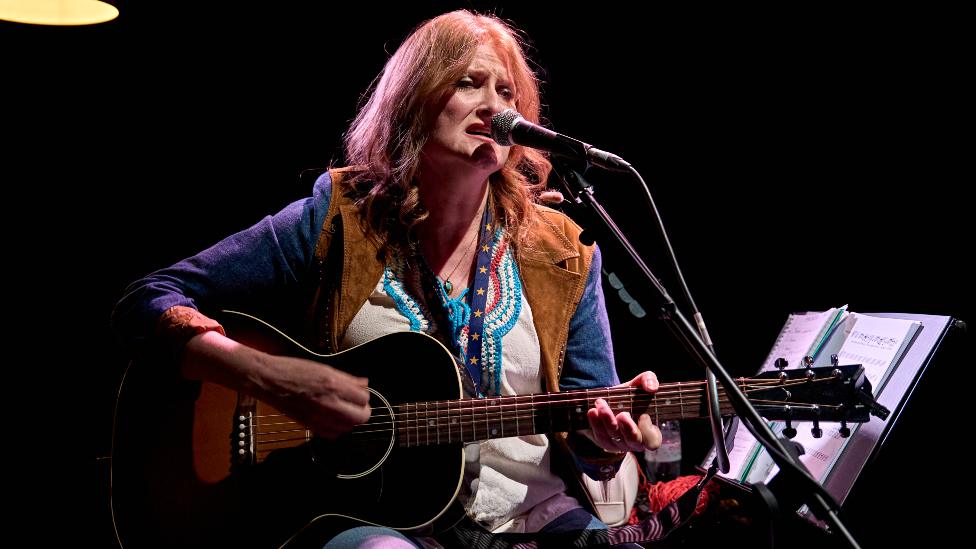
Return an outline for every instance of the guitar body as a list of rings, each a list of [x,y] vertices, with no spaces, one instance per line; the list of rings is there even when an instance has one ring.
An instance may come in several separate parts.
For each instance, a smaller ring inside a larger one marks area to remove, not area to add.
[[[397,427],[386,410],[405,403],[463,398],[455,363],[448,350],[433,338],[419,333],[395,333],[334,355],[316,355],[260,320],[238,313],[222,321],[233,338],[266,351],[317,360],[370,380],[373,433],[343,436],[334,442],[316,438],[269,406],[211,383],[191,383],[179,378],[173,365],[159,362],[133,362],[126,371],[117,401],[112,452],[112,509],[117,533],[124,548],[208,546],[249,547],[319,547],[339,530],[368,523],[417,532],[433,530],[458,518],[459,506],[454,504],[465,467],[461,443],[405,447],[394,440]]]

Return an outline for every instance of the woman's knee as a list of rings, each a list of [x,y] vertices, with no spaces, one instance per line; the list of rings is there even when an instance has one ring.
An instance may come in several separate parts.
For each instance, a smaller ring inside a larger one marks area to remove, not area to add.
[[[344,531],[328,542],[323,549],[344,549],[348,548],[365,549],[418,549],[419,547],[402,534],[392,529],[373,526],[363,526]]]

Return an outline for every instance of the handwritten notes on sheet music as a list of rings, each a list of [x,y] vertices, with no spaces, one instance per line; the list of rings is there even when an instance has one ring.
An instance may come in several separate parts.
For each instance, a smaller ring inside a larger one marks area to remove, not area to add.
[[[830,337],[825,347],[836,353],[840,364],[862,364],[876,396],[880,394],[885,383],[914,337],[920,325],[916,321],[878,317],[853,313],[843,319],[843,324],[831,334],[829,324],[842,308],[819,313],[796,314],[790,315],[763,366],[763,370],[774,369],[773,362],[780,357],[787,358],[790,367],[797,367],[801,359],[819,345],[818,338]],[[793,440],[801,445],[805,452],[800,458],[813,477],[823,482],[842,453],[849,439],[841,437],[837,424],[822,424],[823,436],[815,439],[811,432],[812,423],[800,423],[793,426],[799,432]],[[770,456],[743,426],[736,433],[734,448],[730,453],[731,469],[723,476],[746,483],[769,482],[778,471]],[[775,433],[780,433],[785,426],[785,422],[770,422],[770,426]],[[705,467],[711,462],[712,454],[706,458]],[[853,433],[859,425],[849,425]]]
[[[789,368],[796,368],[802,366],[801,361],[817,344],[820,337],[833,317],[837,313],[837,309],[831,309],[825,312],[815,313],[791,314],[762,366],[762,371],[767,371],[775,369],[774,363],[777,358],[787,359]]]

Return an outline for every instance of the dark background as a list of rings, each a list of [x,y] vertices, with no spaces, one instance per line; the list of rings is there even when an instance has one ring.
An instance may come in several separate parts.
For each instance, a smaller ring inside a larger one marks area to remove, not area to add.
[[[736,375],[750,375],[764,358],[789,312],[850,304],[851,310],[946,314],[970,320],[972,270],[962,267],[973,246],[968,192],[972,174],[970,56],[963,56],[958,14],[893,10],[743,9],[640,9],[623,2],[599,2],[600,10],[497,2],[437,2],[422,6],[221,3],[207,7],[166,2],[114,2],[122,12],[118,20],[94,27],[44,28],[0,22],[9,110],[4,119],[9,269],[16,281],[10,294],[21,323],[48,360],[18,369],[34,387],[54,388],[56,406],[14,390],[53,424],[69,409],[75,419],[54,452],[38,452],[58,463],[27,489],[34,516],[70,508],[72,517],[92,517],[67,535],[102,547],[112,544],[106,475],[115,391],[126,360],[107,327],[110,310],[129,281],[199,250],[310,192],[301,170],[342,163],[341,135],[356,111],[357,101],[389,55],[416,24],[445,10],[468,6],[508,18],[528,33],[544,84],[545,115],[553,128],[619,154],[634,164],[648,182],[699,308],[703,310],[722,362]],[[938,428],[963,406],[941,394],[968,356],[968,335],[958,334],[933,365],[880,456],[866,470],[847,503],[850,526],[867,547],[902,534],[905,528],[954,528],[941,499],[958,476],[957,440]],[[665,380],[698,379],[701,374],[654,316],[637,320],[607,293],[621,378],[652,368]],[[624,175],[590,172],[599,197],[677,300],[681,298],[637,185]],[[703,425],[688,421],[684,429],[686,469],[701,460],[710,441]],[[625,259],[605,244],[605,265],[626,272]],[[83,487],[51,492],[64,476]]]

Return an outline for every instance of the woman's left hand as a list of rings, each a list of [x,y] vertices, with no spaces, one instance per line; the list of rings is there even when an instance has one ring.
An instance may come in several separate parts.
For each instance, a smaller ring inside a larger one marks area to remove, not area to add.
[[[641,451],[645,449],[656,449],[661,445],[662,437],[660,430],[653,424],[649,415],[645,413],[641,415],[636,423],[628,411],[615,414],[603,398],[598,398],[594,406],[588,410],[587,414],[594,442],[605,450],[613,452]],[[650,392],[655,392],[660,385],[654,372],[645,371],[631,380],[615,387],[638,387]]]

